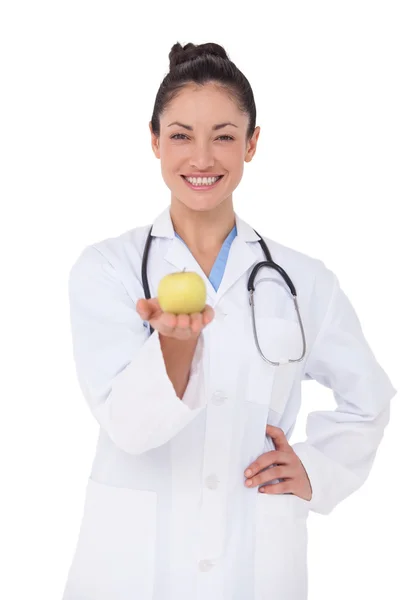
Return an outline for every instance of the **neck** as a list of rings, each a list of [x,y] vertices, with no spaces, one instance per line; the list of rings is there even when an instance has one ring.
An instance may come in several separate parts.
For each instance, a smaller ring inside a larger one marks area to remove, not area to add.
[[[184,241],[191,250],[202,254],[213,253],[219,251],[226,238],[232,230],[236,223],[234,210],[231,198],[222,203],[214,209],[209,211],[197,211],[189,208],[181,202],[173,199],[171,202],[170,213],[175,231]]]

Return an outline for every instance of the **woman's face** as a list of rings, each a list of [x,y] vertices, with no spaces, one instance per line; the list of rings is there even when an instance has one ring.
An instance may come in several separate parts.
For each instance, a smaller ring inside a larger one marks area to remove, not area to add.
[[[244,162],[250,162],[255,152],[260,129],[257,127],[250,141],[246,143],[246,135],[249,119],[248,115],[240,112],[234,101],[230,99],[227,93],[213,83],[201,87],[189,83],[170,104],[160,118],[160,138],[156,137],[151,131],[153,152],[161,161],[162,176],[172,195],[172,201],[178,200],[191,209],[203,211],[211,210],[226,200],[232,200],[232,193],[242,178]],[[197,188],[186,182],[183,176],[223,176],[217,183],[208,187]],[[216,129],[215,125],[226,124]]]

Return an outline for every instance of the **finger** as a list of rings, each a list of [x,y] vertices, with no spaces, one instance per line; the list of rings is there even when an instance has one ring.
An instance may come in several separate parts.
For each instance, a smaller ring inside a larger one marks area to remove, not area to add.
[[[187,314],[180,314],[178,315],[177,316],[177,321],[176,328],[185,329],[191,328],[190,327],[190,316]]]
[[[203,325],[205,326],[209,324],[213,319],[215,315],[215,311],[214,310],[210,305],[206,305],[202,312],[203,318]]]
[[[147,319],[150,312],[146,299],[139,299],[136,303],[136,310],[142,319]]]
[[[155,314],[160,311],[159,303],[157,298],[145,299],[142,298],[137,301],[136,306],[136,310],[143,320],[149,320],[154,317]]]
[[[267,469],[255,476],[245,482],[246,487],[255,487],[260,485],[266,483],[270,482],[276,479],[282,479],[293,478],[293,471],[289,466],[284,465],[282,466],[275,466]]]
[[[271,425],[267,425],[266,429],[266,433],[273,439],[276,450],[284,451],[291,447],[288,442],[285,434],[282,429]]]
[[[192,313],[191,316],[191,328],[193,333],[196,334],[200,333],[201,330],[203,326],[203,317],[201,313]]]
[[[293,493],[293,488],[291,479],[290,481],[286,481],[274,484],[271,484],[261,488],[259,490],[260,493],[277,494]]]
[[[261,455],[257,460],[250,464],[248,468],[244,472],[245,476],[250,477],[255,475],[261,470],[272,465],[276,464],[280,464],[285,465],[290,464],[290,460],[291,456],[287,453],[280,451],[271,451]]]
[[[177,320],[175,315],[171,313],[163,313],[158,320],[157,318],[157,322],[150,322],[150,324],[158,330],[160,334],[168,337],[172,336],[176,326],[176,320]]]
[[[192,331],[190,325],[190,316],[187,314],[179,314],[177,317],[177,323],[174,329],[173,334],[174,337],[180,340],[186,340],[193,336]]]

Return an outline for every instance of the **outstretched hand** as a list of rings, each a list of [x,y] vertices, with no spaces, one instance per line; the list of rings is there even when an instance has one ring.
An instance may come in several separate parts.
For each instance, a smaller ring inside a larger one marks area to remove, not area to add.
[[[163,312],[156,297],[149,299],[139,299],[136,304],[136,311],[142,319],[148,321],[154,330],[158,330],[161,335],[181,340],[188,340],[198,337],[202,329],[208,325],[213,319],[215,315],[213,308],[207,304],[201,313],[183,314],[176,315],[172,313]]]

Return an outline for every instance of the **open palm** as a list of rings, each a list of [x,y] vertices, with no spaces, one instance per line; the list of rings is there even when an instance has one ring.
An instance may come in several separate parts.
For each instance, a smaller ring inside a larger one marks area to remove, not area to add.
[[[138,299],[136,306],[136,310],[141,318],[148,321],[153,329],[157,330],[163,335],[174,338],[184,340],[196,337],[200,334],[201,330],[213,320],[215,314],[213,308],[207,304],[201,313],[183,314],[176,315],[172,313],[163,312],[156,297],[149,299]]]

